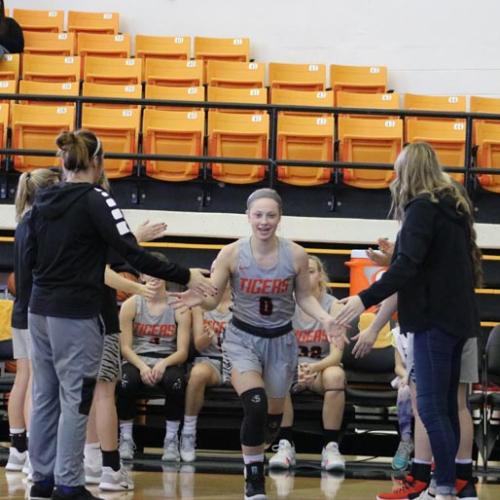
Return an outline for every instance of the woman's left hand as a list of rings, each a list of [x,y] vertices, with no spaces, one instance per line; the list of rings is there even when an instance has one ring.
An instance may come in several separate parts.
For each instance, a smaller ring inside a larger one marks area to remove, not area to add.
[[[366,309],[358,294],[357,296],[352,296],[339,300],[339,303],[344,306],[335,317],[335,324],[339,325],[347,326]]]
[[[165,364],[165,360],[160,360],[153,366],[152,370],[152,374],[156,383],[160,382],[162,378],[166,368]]]
[[[336,321],[336,319],[331,316],[328,316],[327,319],[323,320],[322,323],[328,338],[329,342],[333,342],[337,347],[338,349],[342,350],[345,344],[347,344],[350,342],[346,334],[346,329],[343,325],[339,325]]]

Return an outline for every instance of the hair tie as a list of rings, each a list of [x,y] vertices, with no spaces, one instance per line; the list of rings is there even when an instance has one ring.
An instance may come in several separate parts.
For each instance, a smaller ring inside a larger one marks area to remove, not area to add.
[[[96,138],[97,144],[94,152],[91,158],[92,159],[96,158],[98,155],[101,149],[101,143],[100,139],[96,136]]]

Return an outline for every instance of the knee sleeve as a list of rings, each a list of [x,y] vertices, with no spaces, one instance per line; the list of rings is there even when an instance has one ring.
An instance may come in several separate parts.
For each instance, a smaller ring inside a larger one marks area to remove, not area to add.
[[[258,446],[264,443],[265,439],[265,435],[267,412],[267,397],[264,388],[255,388],[244,392],[240,396],[242,403],[244,414],[240,435],[241,443],[246,446]]]
[[[267,414],[266,436],[265,443],[272,444],[277,439],[280,429],[283,413],[278,414]]]
[[[167,420],[176,421],[181,420],[184,412],[184,406],[186,383],[185,371],[184,371],[183,367],[174,366],[166,369],[162,378],[161,386],[165,392],[166,397],[165,404],[165,416]]]

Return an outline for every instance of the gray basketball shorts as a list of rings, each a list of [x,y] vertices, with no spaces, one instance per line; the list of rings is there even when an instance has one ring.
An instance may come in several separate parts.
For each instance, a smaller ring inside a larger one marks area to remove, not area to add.
[[[197,356],[193,361],[193,366],[200,363],[206,363],[212,366],[216,371],[219,375],[220,385],[230,384],[231,378],[231,363],[226,357],[222,356],[218,358],[206,356]]]
[[[111,382],[121,378],[121,361],[120,338],[120,333],[114,333],[112,334],[105,334],[103,337],[103,350],[97,379],[98,381]]]
[[[14,359],[31,359],[31,344],[30,333],[28,329],[24,329],[12,328],[12,339],[13,351]]]
[[[222,346],[224,354],[231,363],[233,369],[241,373],[255,371],[261,374],[263,378],[267,395],[271,398],[284,398],[289,392],[297,369],[298,349],[295,335],[293,331],[279,337],[271,338],[258,337],[240,330],[230,323],[227,328]]]

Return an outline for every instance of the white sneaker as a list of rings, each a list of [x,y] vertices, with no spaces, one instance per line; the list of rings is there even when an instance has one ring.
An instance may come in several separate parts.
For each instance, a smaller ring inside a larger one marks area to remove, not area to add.
[[[136,447],[134,442],[132,438],[125,437],[120,439],[119,448],[120,458],[123,460],[133,460]]]
[[[269,461],[269,467],[277,469],[288,469],[295,466],[296,462],[296,456],[295,449],[289,441],[284,439],[281,439],[276,449],[276,453],[271,458]]]
[[[122,465],[119,470],[115,471],[110,467],[102,467],[102,474],[101,479],[99,485],[99,489],[105,491],[129,491],[134,489],[134,484],[127,472]]]
[[[26,452],[20,452],[14,447],[9,447],[9,454],[8,461],[5,467],[5,471],[17,472],[21,472],[25,464],[28,453]]]
[[[269,470],[269,476],[272,480],[276,489],[277,497],[280,498],[285,498],[289,496],[293,490],[294,484],[294,472],[289,470],[282,470],[274,468]]]
[[[336,496],[338,491],[339,490],[344,479],[344,475],[340,474],[330,473],[326,471],[321,471],[321,479],[320,488],[323,493],[325,498],[329,500],[333,500]]]
[[[435,500],[435,494],[430,491],[430,488],[427,488],[420,493],[420,495],[414,500]]]
[[[33,473],[28,451],[27,453],[26,451],[26,459],[22,470],[23,474],[28,475],[26,476],[31,477]]]
[[[330,471],[345,471],[345,462],[342,456],[339,451],[338,444],[334,442],[329,442],[327,446],[323,448],[322,453],[322,457],[321,466],[323,470]]]
[[[179,444],[179,440],[177,436],[171,439],[165,437],[164,444],[164,451],[162,457],[162,461],[169,462],[180,462]]]
[[[102,471],[102,467],[101,463],[94,462],[90,460],[84,460],[85,484],[92,485],[96,485],[100,483],[101,479]]]
[[[196,436],[193,434],[181,434],[180,445],[180,454],[182,461],[187,462],[191,462],[195,461],[196,457],[196,452],[195,448],[196,444]]]

